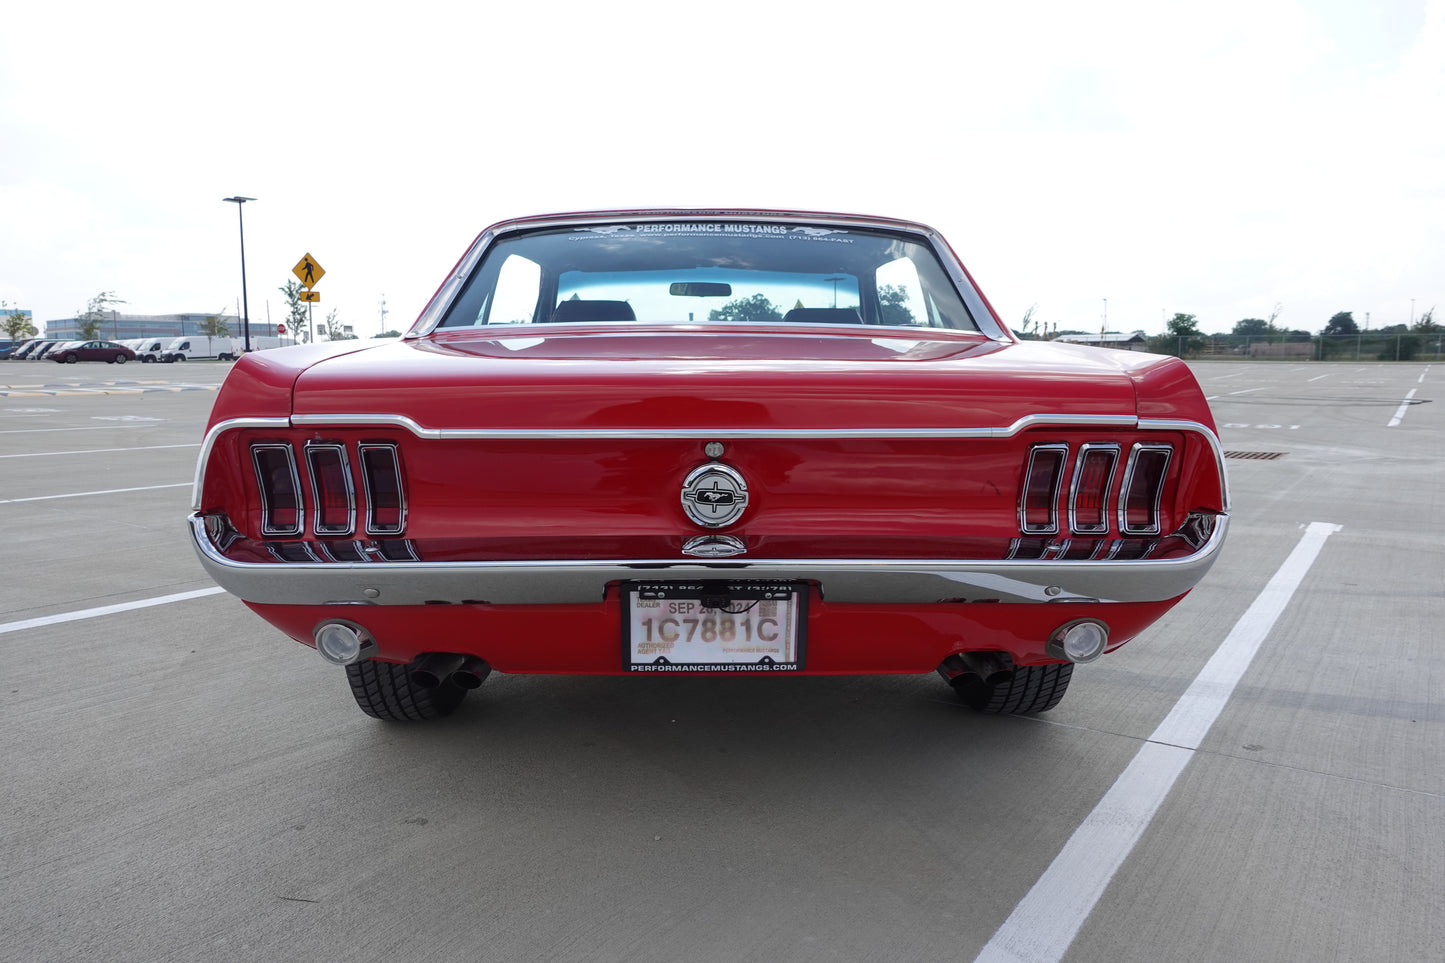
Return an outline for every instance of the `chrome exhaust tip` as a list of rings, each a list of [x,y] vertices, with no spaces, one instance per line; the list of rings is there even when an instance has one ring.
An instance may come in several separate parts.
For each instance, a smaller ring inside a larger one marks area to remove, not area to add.
[[[436,689],[463,665],[465,657],[454,653],[424,653],[408,666],[409,679],[417,686],[427,689]]]
[[[467,656],[462,659],[460,666],[451,673],[451,681],[462,689],[470,690],[478,688],[491,673],[492,668],[486,661],[474,656]]]
[[[962,677],[970,675],[976,676],[990,686],[1003,685],[1008,683],[1013,679],[1014,670],[1010,660],[1001,653],[988,651],[982,652],[964,652],[951,655],[941,663],[937,670],[942,677],[952,685]]]

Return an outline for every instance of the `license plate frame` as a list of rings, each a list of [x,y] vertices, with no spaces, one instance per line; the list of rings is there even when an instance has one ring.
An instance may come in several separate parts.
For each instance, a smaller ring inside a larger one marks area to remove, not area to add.
[[[798,672],[804,669],[808,590],[806,581],[741,579],[737,580],[636,580],[621,583],[622,661],[625,672],[651,673],[753,673]]]

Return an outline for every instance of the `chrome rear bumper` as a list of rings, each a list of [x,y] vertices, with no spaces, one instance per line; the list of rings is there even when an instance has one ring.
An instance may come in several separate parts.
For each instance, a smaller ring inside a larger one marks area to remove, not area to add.
[[[337,604],[414,605],[436,602],[483,601],[494,604],[568,604],[600,602],[608,582],[639,579],[682,580],[712,579],[817,580],[828,602],[908,605],[953,600],[1023,603],[1064,602],[1157,602],[1175,598],[1194,587],[1211,568],[1223,543],[1228,524],[1228,516],[1218,515],[1209,537],[1192,556],[1163,560],[943,560],[731,559],[567,560],[492,562],[369,561],[365,562],[242,562],[227,558],[212,540],[204,515],[190,515],[192,539],[204,568],[219,585],[245,601],[261,604],[306,605]]]

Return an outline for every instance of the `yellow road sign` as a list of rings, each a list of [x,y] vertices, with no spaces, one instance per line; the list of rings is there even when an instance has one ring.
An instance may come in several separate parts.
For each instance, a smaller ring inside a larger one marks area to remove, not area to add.
[[[303,289],[300,292],[300,300],[303,302],[308,302],[319,303],[320,299],[319,293],[311,290]]]
[[[326,272],[308,252],[293,268],[293,272],[298,278],[303,286],[309,288],[314,286]]]

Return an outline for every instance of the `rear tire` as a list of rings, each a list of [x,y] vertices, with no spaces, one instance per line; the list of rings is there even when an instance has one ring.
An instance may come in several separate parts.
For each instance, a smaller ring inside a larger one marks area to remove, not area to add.
[[[950,683],[962,701],[976,711],[999,714],[1025,714],[1047,711],[1058,705],[1067,690],[1074,667],[1073,663],[1029,666],[1015,666],[1011,680],[991,686],[977,675],[963,675]]]
[[[127,356],[123,355],[117,355],[114,359],[114,363],[119,364],[124,364],[128,361]]]
[[[454,711],[467,692],[447,679],[431,690],[416,685],[411,681],[407,665],[371,660],[346,666],[346,673],[353,697],[363,712],[375,718],[390,721],[422,721],[445,717]]]

